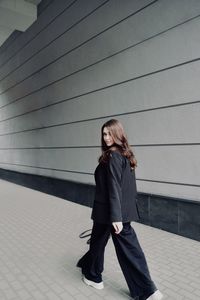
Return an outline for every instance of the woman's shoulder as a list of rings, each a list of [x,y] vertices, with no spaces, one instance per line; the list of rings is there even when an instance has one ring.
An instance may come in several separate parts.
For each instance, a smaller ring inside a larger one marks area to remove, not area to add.
[[[113,156],[123,157],[123,156],[120,152],[120,151],[113,149],[115,150],[111,150],[110,153],[111,158]]]
[[[112,161],[112,160],[117,161],[123,161],[123,160],[125,157],[121,154],[119,150],[115,149],[111,149],[109,156],[109,160]]]

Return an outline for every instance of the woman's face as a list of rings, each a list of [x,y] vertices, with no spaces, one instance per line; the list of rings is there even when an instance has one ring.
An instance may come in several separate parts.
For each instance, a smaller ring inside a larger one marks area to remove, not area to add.
[[[112,146],[114,143],[114,141],[110,134],[109,129],[108,131],[107,127],[104,127],[103,132],[103,138],[107,146]]]

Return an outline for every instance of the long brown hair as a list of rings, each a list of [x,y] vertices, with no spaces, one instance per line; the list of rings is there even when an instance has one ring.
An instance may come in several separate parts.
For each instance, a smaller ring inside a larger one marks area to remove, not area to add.
[[[128,142],[125,132],[122,125],[119,121],[115,119],[112,119],[103,124],[103,125],[101,129],[101,145],[102,153],[100,157],[99,158],[99,162],[101,162],[105,163],[108,161],[110,154],[113,150],[117,150],[118,151],[124,156],[128,158],[130,162],[131,168],[135,168],[137,165],[137,161],[134,154],[129,145]],[[114,143],[112,146],[108,147],[105,142],[103,136],[103,131],[105,127],[109,130],[110,134],[114,141]]]

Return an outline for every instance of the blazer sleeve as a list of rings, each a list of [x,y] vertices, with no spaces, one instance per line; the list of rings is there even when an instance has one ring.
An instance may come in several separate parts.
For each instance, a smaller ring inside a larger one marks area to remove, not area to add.
[[[122,221],[121,201],[122,199],[122,189],[121,185],[122,175],[122,167],[123,159],[121,155],[121,154],[113,152],[110,156],[108,164],[108,189],[109,193],[110,211],[110,216],[111,222],[118,222]]]

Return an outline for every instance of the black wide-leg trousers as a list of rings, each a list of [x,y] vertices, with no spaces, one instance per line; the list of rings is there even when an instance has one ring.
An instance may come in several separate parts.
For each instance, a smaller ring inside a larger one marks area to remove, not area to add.
[[[145,256],[141,248],[139,243],[135,232],[130,223],[123,223],[123,229],[120,234],[116,234],[112,225],[96,223],[94,222],[91,236],[90,245],[89,251],[81,258],[77,264],[78,267],[82,268],[82,272],[88,280],[91,280],[98,283],[102,281],[102,274],[104,266],[104,254],[105,248],[111,233],[118,260],[128,286],[130,291],[131,296],[139,300],[143,300],[147,299],[150,295],[154,293],[156,289],[156,287],[151,278],[149,272]]]

